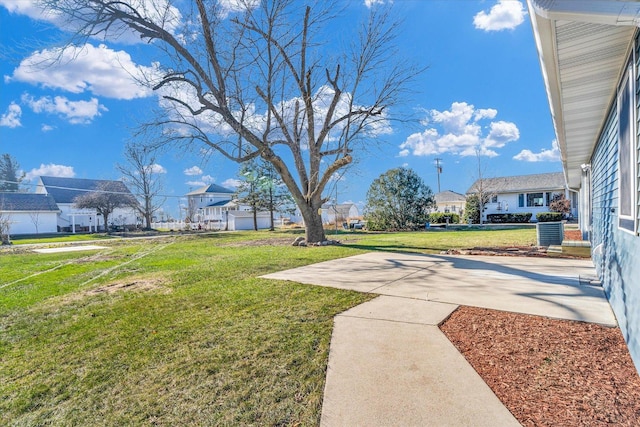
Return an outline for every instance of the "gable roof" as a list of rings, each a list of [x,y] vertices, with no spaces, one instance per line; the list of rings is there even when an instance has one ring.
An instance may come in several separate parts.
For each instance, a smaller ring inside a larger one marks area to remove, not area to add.
[[[466,202],[466,196],[462,194],[448,190],[434,194],[435,203],[458,202]]]
[[[187,196],[204,195],[211,193],[235,194],[235,191],[226,188],[215,184],[209,184],[211,185],[206,185],[197,189],[186,194]]]
[[[528,192],[533,191],[547,191],[564,189],[566,185],[564,175],[561,171],[556,173],[550,173],[525,175],[482,179],[482,188],[484,192],[503,193]],[[469,194],[476,193],[480,185],[480,180],[476,180],[466,193]]]
[[[228,200],[224,200],[216,202],[206,205],[206,207],[230,207],[237,206],[237,205],[233,200],[229,199]]]
[[[569,188],[579,188],[581,184],[582,165],[590,163],[590,159],[601,130],[607,118],[607,113],[614,98],[621,70],[626,62],[631,39],[634,34],[640,13],[640,3],[632,1],[528,0],[530,16],[555,131]]]
[[[0,194],[0,211],[23,211],[56,212],[60,210],[52,196],[46,194],[28,193],[4,192]]]
[[[97,189],[103,184],[108,183],[116,191],[131,194],[129,190],[123,182],[112,180],[102,180],[88,179],[41,176],[40,179],[45,189],[46,193],[52,196],[56,203],[73,203],[76,197]]]

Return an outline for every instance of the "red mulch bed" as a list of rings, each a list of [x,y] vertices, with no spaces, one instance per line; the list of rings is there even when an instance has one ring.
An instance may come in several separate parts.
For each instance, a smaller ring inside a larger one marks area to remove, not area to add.
[[[461,352],[503,403],[524,426],[640,426],[640,378],[633,364],[619,328],[610,328],[588,323],[551,319],[538,316],[511,313],[465,306],[457,309],[440,328]]]

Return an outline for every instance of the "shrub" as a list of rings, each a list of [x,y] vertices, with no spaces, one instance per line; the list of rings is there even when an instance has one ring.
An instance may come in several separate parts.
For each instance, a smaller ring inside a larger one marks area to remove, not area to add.
[[[527,212],[525,213],[510,213],[488,214],[487,217],[487,221],[490,223],[525,223],[529,222],[532,216],[532,213]]]
[[[447,223],[448,218],[448,223],[452,224],[456,224],[460,222],[460,218],[458,214],[454,213],[432,212],[434,213],[429,214],[429,223]]]
[[[464,222],[470,222],[474,224],[480,224],[480,205],[478,196],[474,194],[467,196],[464,215]]]
[[[559,212],[542,212],[535,215],[538,222],[550,222],[561,221],[563,218],[563,213]]]

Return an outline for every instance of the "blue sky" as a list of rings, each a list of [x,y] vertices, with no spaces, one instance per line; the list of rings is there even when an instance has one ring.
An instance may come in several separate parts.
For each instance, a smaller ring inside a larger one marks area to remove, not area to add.
[[[396,123],[381,145],[356,154],[356,162],[337,183],[338,201],[363,204],[369,184],[389,168],[404,166],[413,168],[436,193],[438,187],[435,160],[441,159],[440,189],[464,193],[478,176],[477,148],[481,153],[482,176],[489,177],[561,171],[561,166],[526,4],[520,1],[422,0],[395,0],[391,6],[402,19],[400,53],[427,67],[411,88],[410,95],[398,109],[416,121]],[[56,25],[56,19],[45,19],[32,0],[0,0],[0,152],[12,154],[27,175],[26,185],[32,184],[39,175],[103,179],[120,179],[114,164],[123,162],[124,145],[133,138],[133,130],[158,104],[158,99],[151,91],[137,86],[131,76],[153,68],[153,53],[140,43],[123,44],[92,41],[72,60],[62,60],[52,67],[28,67],[50,54],[65,36]],[[238,165],[218,156],[204,158],[195,150],[168,150],[158,155],[157,168],[164,181],[164,193],[168,195],[165,210],[177,216],[182,195],[202,185],[212,183],[232,187],[237,179]],[[389,0],[345,0],[344,14],[360,14]],[[335,196],[335,186],[326,189]]]

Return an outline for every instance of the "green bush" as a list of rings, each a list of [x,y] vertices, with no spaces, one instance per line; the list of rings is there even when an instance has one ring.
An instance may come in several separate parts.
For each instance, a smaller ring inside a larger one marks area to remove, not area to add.
[[[454,213],[433,212],[429,214],[429,223],[437,223],[439,224],[446,223],[448,218],[448,223],[453,224],[457,224],[460,222],[460,218],[458,214]]]
[[[542,212],[535,215],[538,222],[551,222],[562,221],[563,217],[563,213],[559,212]]]
[[[532,213],[527,212],[525,213],[510,213],[488,214],[487,217],[487,221],[490,223],[525,223],[529,222],[532,216]]]
[[[467,197],[464,214],[464,218],[463,219],[465,223],[468,223],[469,221],[474,224],[480,224],[480,205],[478,196],[476,194],[472,194]]]

